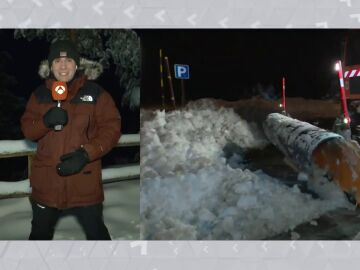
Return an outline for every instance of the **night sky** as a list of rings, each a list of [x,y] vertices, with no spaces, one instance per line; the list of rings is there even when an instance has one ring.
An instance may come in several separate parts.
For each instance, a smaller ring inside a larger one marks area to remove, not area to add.
[[[165,55],[169,57],[171,70],[174,64],[190,64],[190,80],[184,82],[188,99],[196,99],[206,97],[222,98],[228,100],[235,100],[249,96],[249,90],[259,82],[264,86],[272,85],[281,92],[281,78],[285,75],[287,95],[318,99],[324,97],[329,91],[336,91],[337,75],[334,69],[335,61],[343,55],[343,40],[349,31],[340,29],[225,29],[188,29],[143,29],[136,32],[141,36],[142,56],[142,84],[141,101],[143,106],[161,104],[159,65],[159,48],[163,49]],[[175,96],[179,101],[180,93],[180,84],[179,80],[174,80]],[[168,89],[166,89],[167,103],[170,103]]]

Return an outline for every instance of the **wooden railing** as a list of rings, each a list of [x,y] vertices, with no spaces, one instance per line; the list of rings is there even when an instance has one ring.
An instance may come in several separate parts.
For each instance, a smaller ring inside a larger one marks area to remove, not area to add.
[[[36,152],[36,143],[26,140],[0,140],[0,158],[5,158],[22,157],[27,156],[28,160],[28,174],[30,174],[32,160]],[[112,182],[129,179],[138,179],[140,175],[140,168],[139,164],[127,165],[114,166],[102,170],[103,183],[107,183]],[[0,198],[11,197],[15,194],[27,194],[29,191],[29,179],[25,179],[17,182],[0,182]],[[121,137],[116,147],[121,147],[140,146],[140,134],[123,134]]]

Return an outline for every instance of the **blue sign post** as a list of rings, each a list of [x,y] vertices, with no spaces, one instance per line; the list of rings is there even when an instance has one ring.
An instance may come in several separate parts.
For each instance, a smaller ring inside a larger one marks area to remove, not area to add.
[[[175,77],[176,79],[180,79],[181,83],[181,103],[183,107],[185,104],[185,92],[184,79],[189,79],[190,77],[189,65],[180,64],[176,64],[174,65]]]
[[[175,74],[175,78],[180,79],[188,79],[190,78],[189,65],[179,64],[175,64],[174,66]]]

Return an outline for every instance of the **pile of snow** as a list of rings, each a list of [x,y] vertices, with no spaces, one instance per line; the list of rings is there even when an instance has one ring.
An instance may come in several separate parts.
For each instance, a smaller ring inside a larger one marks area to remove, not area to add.
[[[212,103],[202,100],[201,102],[190,104],[186,110],[178,111],[167,113],[163,111],[155,111],[151,117],[152,112],[141,111],[142,118],[141,137],[141,178],[143,179],[183,174],[187,172],[195,172],[204,167],[210,166],[221,161],[224,155],[223,151],[224,147],[231,143],[235,144],[244,149],[257,147],[258,148],[264,147],[268,143],[261,131],[257,129],[255,124],[249,124],[238,116],[232,109],[220,108],[216,108]]]
[[[141,131],[141,172],[142,176],[141,195],[141,214],[142,238],[147,239],[261,239],[270,238],[279,233],[294,229],[297,225],[313,219],[330,210],[347,204],[342,200],[327,200],[313,199],[310,195],[301,193],[297,187],[290,188],[260,171],[253,172],[245,168],[244,164],[238,163],[242,161],[241,151],[237,151],[230,165],[225,157],[224,148],[230,144],[237,145],[238,149],[261,148],[268,143],[260,130],[253,124],[248,123],[239,117],[232,109],[215,107],[210,101],[203,100],[194,103],[184,109],[167,113],[160,111],[153,112],[141,111],[142,124]]]

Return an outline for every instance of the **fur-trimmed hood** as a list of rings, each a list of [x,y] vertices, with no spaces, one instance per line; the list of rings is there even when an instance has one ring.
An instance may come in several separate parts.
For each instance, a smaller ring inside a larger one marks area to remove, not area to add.
[[[80,65],[78,68],[79,71],[83,71],[86,76],[87,76],[89,80],[94,80],[96,79],[102,74],[103,70],[103,66],[99,63],[95,61],[89,60],[84,58],[80,58]],[[41,78],[46,79],[49,77],[50,73],[50,68],[48,60],[43,60],[40,64],[38,72]]]

